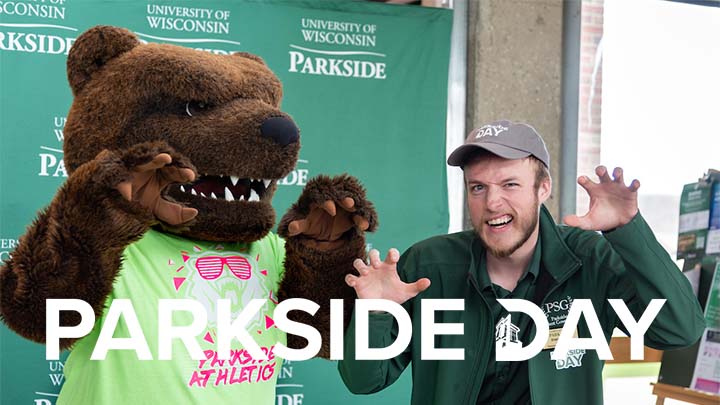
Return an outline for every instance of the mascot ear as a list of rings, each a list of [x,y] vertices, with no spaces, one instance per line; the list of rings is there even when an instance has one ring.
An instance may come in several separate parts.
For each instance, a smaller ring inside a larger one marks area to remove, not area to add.
[[[108,61],[132,49],[140,43],[136,36],[126,29],[109,26],[96,26],[81,34],[74,43],[69,52],[67,60],[67,70],[68,80],[74,95],[79,93],[95,72],[99,71]]]
[[[262,58],[256,55],[245,52],[237,52],[232,55],[235,56],[242,57],[253,60],[260,63],[265,66],[266,66],[266,64]]]

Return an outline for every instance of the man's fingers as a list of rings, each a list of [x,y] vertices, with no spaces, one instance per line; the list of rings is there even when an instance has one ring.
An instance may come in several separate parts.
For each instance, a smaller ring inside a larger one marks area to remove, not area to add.
[[[634,178],[628,188],[631,192],[635,192],[640,188],[640,184],[639,180],[635,179]]]
[[[354,205],[355,207],[355,201],[350,197],[345,197],[340,201],[340,205],[346,210],[350,212],[354,212],[355,210]]]
[[[374,268],[379,268],[382,262],[381,262],[379,254],[379,251],[375,249],[371,249],[373,250],[370,250],[369,255],[370,265]]]
[[[335,203],[331,200],[327,200],[322,204],[322,208],[332,217],[336,216],[336,207]]]
[[[408,284],[410,290],[413,295],[413,297],[423,291],[427,289],[431,284],[430,280],[427,278],[422,278],[413,283]]]
[[[605,166],[599,165],[601,166],[596,167],[595,171],[598,177],[599,177],[600,183],[604,183],[612,181]]]
[[[295,220],[290,222],[288,226],[288,232],[290,236],[295,236],[302,233],[306,231],[308,227],[307,220],[303,219],[299,220]]]
[[[622,184],[624,184],[623,171],[624,170],[620,167],[616,167],[613,171],[613,177],[615,182]]]
[[[345,276],[345,281],[347,285],[354,288],[356,286],[357,282],[359,279],[358,277],[350,274],[349,274]]]
[[[353,263],[353,267],[358,271],[361,276],[366,276],[369,272],[369,266],[362,260],[358,258]]]
[[[586,176],[580,176],[577,181],[577,183],[587,191],[590,192],[593,187],[598,185],[598,183],[596,183],[591,180]]]
[[[400,255],[398,250],[394,248],[390,248],[388,252],[384,262],[389,265],[395,265],[399,261]]]
[[[358,272],[362,273],[362,271],[367,271],[366,266],[367,268],[367,265],[362,259],[358,258],[353,261],[353,266]]]
[[[171,163],[172,162],[172,158],[169,154],[165,153],[160,153],[153,158],[150,162],[143,164],[139,165],[132,169],[133,171],[140,172],[159,169]]]

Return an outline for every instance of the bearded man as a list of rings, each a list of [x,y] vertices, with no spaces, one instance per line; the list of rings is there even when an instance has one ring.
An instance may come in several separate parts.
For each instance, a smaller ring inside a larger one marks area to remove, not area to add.
[[[346,282],[356,290],[358,298],[388,299],[403,305],[413,321],[412,341],[402,354],[390,360],[356,360],[354,320],[345,335],[345,355],[338,368],[347,387],[356,394],[374,393],[392,384],[412,361],[412,404],[602,404],[602,362],[594,351],[572,350],[566,359],[551,359],[554,344],[549,341],[538,355],[526,361],[497,361],[495,351],[496,341],[524,346],[534,339],[535,325],[526,314],[507,311],[497,299],[522,299],[534,302],[546,315],[551,332],[561,330],[574,299],[590,299],[607,342],[616,326],[627,331],[607,299],[622,299],[637,321],[653,298],[667,300],[645,334],[645,345],[664,350],[691,345],[698,340],[705,326],[701,310],[688,282],[659,243],[638,211],[637,193],[640,183],[635,179],[626,187],[621,167],[614,170],[612,179],[604,166],[597,167],[598,183],[582,175],[577,181],[590,195],[590,207],[587,215],[565,217],[566,226],[556,224],[543,203],[550,197],[552,184],[549,172],[549,155],[542,139],[532,126],[503,120],[474,129],[463,144],[448,157],[448,164],[464,170],[468,207],[474,230],[434,237],[416,244],[401,255],[393,248],[382,262],[376,249],[370,252],[369,266],[357,259],[355,266],[360,276],[347,275]],[[435,323],[463,323],[463,335],[435,335],[434,348],[463,348],[463,360],[422,360],[421,355],[421,300],[440,298],[464,299],[464,311],[435,312]],[[382,312],[369,313],[369,348],[387,347],[398,335],[398,325],[392,315]],[[581,318],[576,331],[578,338],[591,337],[587,322]]]

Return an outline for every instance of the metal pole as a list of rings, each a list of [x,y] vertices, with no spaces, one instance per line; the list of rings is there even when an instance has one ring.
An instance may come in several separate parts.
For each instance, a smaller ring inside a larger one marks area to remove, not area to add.
[[[467,47],[468,13],[467,0],[453,0],[453,26],[451,36],[451,45],[448,86],[448,100],[446,138],[446,154],[451,153],[455,148],[463,143],[465,137],[467,78]],[[453,167],[447,170],[448,201],[449,215],[449,225],[448,232],[455,232],[463,230],[464,212],[464,192],[463,177],[461,171]]]
[[[576,208],[576,179],[577,175],[579,86],[581,27],[581,2],[577,0],[563,1],[562,57],[562,130],[561,139],[560,190],[560,221],[565,215],[575,214]]]

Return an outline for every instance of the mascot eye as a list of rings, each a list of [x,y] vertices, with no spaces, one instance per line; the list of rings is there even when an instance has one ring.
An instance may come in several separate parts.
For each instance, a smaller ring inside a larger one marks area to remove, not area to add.
[[[187,103],[186,102],[185,110],[187,114],[187,115],[192,117],[194,113],[198,113],[203,111],[207,109],[208,107],[207,103],[196,101],[191,101]]]

